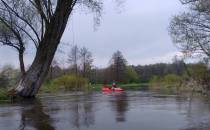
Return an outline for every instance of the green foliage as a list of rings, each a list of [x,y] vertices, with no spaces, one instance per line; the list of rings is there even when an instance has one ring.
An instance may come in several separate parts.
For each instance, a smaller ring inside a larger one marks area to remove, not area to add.
[[[88,80],[79,76],[73,75],[65,75],[63,76],[58,78],[54,80],[53,79],[53,84],[55,84],[57,86],[62,86],[68,89],[81,89],[81,88],[86,86],[88,84]]]
[[[0,88],[4,88],[13,87],[16,83],[20,75],[20,72],[12,66],[10,65],[6,65],[1,69],[0,76]]]
[[[181,81],[181,77],[174,74],[169,74],[165,76],[164,75],[163,82],[164,82],[169,85],[172,84],[176,84],[180,82]]]
[[[210,71],[207,66],[208,65],[206,65],[202,63],[198,63],[200,64],[195,64],[189,65],[188,69],[189,67],[189,70],[190,76],[199,84],[208,88],[209,90],[210,88],[210,80],[209,82],[210,76]]]
[[[182,61],[177,61],[170,64],[162,63],[147,65],[141,66],[143,65],[134,66],[134,68],[139,76],[140,77],[140,81],[142,82],[146,82],[146,83],[151,81],[154,76],[163,77],[168,74],[182,75],[185,71],[186,67],[185,69],[185,63]]]
[[[149,82],[150,85],[155,86],[153,85],[158,85],[162,83],[162,78],[158,76],[153,76]]]
[[[66,75],[62,76],[51,81],[46,82],[41,89],[41,91],[46,92],[52,92],[56,91],[60,89],[75,90],[83,90],[87,88],[88,86],[88,81],[87,79],[80,76],[72,75]]]
[[[11,99],[10,98],[7,94],[7,90],[5,89],[0,88],[0,101],[3,101]]]
[[[163,77],[155,76],[153,76],[153,77],[150,81],[150,85],[152,85],[154,87],[161,87],[159,86],[163,87],[167,87],[172,86],[177,87],[177,85],[179,85],[182,80],[182,77],[174,74],[168,74]]]
[[[129,66],[128,66],[126,70],[126,77],[125,82],[128,83],[138,83],[139,81],[138,75],[133,67]]]
[[[0,88],[6,88],[9,84],[8,78],[4,75],[0,75]]]
[[[190,66],[189,69],[190,67],[190,72],[191,76],[195,79],[200,80],[204,78],[209,76],[209,71],[206,65],[205,65],[201,63],[199,64],[195,64]]]

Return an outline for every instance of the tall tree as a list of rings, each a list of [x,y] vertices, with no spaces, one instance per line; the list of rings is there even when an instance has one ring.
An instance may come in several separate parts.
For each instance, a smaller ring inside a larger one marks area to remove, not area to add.
[[[80,49],[80,53],[81,63],[82,73],[83,77],[85,77],[89,76],[91,69],[93,61],[92,54],[86,47],[84,47]]]
[[[70,16],[76,4],[77,6],[82,5],[82,7],[86,7],[92,11],[96,13],[96,16],[100,16],[102,7],[102,1],[94,0],[14,0],[0,0],[0,6],[1,4],[0,13],[1,24],[2,23],[9,28],[12,26],[1,21],[5,20],[5,16],[8,17],[11,15],[16,18],[20,22],[24,23],[25,27],[21,29],[27,37],[29,39],[35,43],[37,49],[36,54],[34,60],[32,64],[28,70],[18,83],[17,87],[10,91],[10,94],[14,95],[18,95],[22,97],[34,97],[37,93],[43,82],[49,70],[52,61],[62,36],[65,29]],[[33,20],[22,10],[30,10],[27,12],[31,13],[34,19]]]
[[[203,55],[209,59],[210,57],[210,1],[208,0],[180,0],[182,3],[188,5],[189,9],[188,13],[185,12],[174,17],[171,22],[170,25],[169,31],[174,42],[177,46],[179,48],[186,54],[190,55],[199,54]]]
[[[124,81],[126,76],[125,77],[126,73],[126,66],[127,62],[120,51],[116,51],[112,56],[110,63],[111,63],[110,68],[111,70],[112,80],[114,80],[118,82],[122,82]]]
[[[80,59],[79,54],[79,49],[77,45],[74,45],[71,49],[69,54],[68,57],[68,61],[71,65],[71,68],[76,75],[78,74],[78,66],[79,62],[78,64],[79,60],[79,57]]]

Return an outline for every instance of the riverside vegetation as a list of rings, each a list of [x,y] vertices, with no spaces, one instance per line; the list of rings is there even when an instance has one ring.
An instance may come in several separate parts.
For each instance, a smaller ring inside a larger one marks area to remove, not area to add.
[[[127,90],[136,90],[148,88],[155,89],[171,89],[177,91],[194,91],[206,93],[210,89],[209,84],[210,72],[207,65],[201,62],[192,64],[186,64],[182,61],[176,61],[171,64],[165,64],[165,63],[149,65],[141,66],[135,66],[125,65],[125,71],[121,71],[119,75],[120,76],[118,80],[122,80],[118,84],[118,86]],[[83,76],[82,72],[79,68],[76,75],[74,68],[67,68],[63,69],[58,66],[53,66],[48,74],[47,78],[40,91],[42,93],[52,93],[64,90],[67,91],[100,91],[101,87],[105,84],[109,85],[115,78],[110,76],[115,72],[113,65],[111,65],[104,69],[92,68],[87,76]],[[7,94],[7,90],[18,82],[20,75],[19,69],[16,69],[10,65],[6,65],[1,69],[0,78],[0,100],[9,100],[10,98]]]

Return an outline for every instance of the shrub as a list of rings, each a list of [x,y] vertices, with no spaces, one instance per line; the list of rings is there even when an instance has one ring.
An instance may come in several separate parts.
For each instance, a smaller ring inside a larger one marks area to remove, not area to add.
[[[189,66],[189,70],[191,78],[193,78],[193,80],[194,80],[205,89],[206,89],[210,90],[210,81],[209,83],[210,75],[210,70],[207,65],[206,65],[202,63],[197,63],[199,64],[193,64]]]
[[[8,78],[4,75],[0,75],[0,88],[5,88],[9,86],[9,82]]]
[[[164,87],[169,87],[171,86],[176,87],[181,84],[182,78],[180,76],[173,74],[170,74],[166,75],[164,77],[154,76],[153,77],[150,81],[150,85],[154,87],[161,87],[159,86]]]
[[[150,79],[150,83],[151,85],[156,84],[161,84],[162,82],[162,78],[158,76],[153,76],[151,80]]]
[[[7,94],[7,90],[5,89],[0,89],[0,101],[9,100],[9,96]]]
[[[126,76],[125,83],[138,83],[139,82],[139,78],[137,73],[133,67],[129,66],[126,68]]]
[[[163,82],[166,83],[168,85],[175,85],[180,83],[181,81],[181,77],[173,74],[169,74],[165,76],[164,75]]]
[[[88,86],[88,81],[87,79],[80,76],[72,75],[66,75],[62,76],[51,81],[46,82],[43,86],[41,90],[45,92],[49,92],[56,91],[59,89],[77,90],[83,90],[87,88]]]

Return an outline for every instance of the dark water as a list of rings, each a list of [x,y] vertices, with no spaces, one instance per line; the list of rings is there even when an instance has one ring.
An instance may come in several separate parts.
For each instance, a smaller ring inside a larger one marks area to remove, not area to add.
[[[188,95],[190,96],[185,96],[166,94],[160,94],[159,92],[143,91],[127,91],[129,92],[119,93],[103,94],[99,92],[93,93],[71,93],[48,95],[41,95],[39,99],[31,101],[26,101],[14,104],[0,104],[0,130],[210,130],[210,99],[207,97]]]

